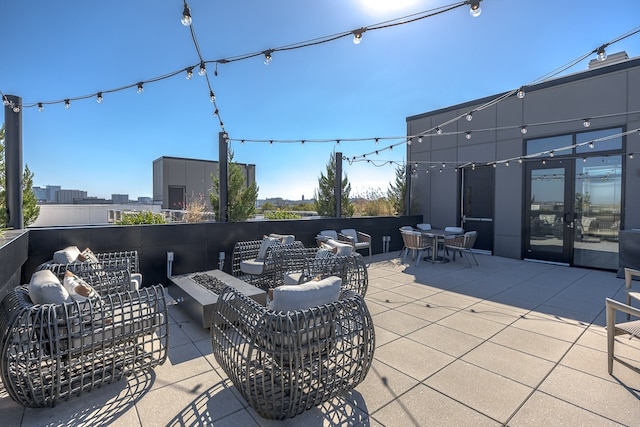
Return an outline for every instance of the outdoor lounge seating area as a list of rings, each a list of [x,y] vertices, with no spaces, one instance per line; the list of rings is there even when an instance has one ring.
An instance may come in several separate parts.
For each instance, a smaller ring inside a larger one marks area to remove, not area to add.
[[[25,408],[12,400],[4,384],[0,383],[0,407],[5,425],[33,426],[49,424],[170,425],[331,425],[590,425],[636,425],[640,415],[637,395],[640,388],[640,340],[626,335],[616,336],[612,376],[608,372],[605,298],[626,301],[624,280],[611,272],[573,268],[515,260],[495,256],[477,255],[480,266],[470,269],[463,263],[431,264],[417,267],[400,263],[399,251],[375,255],[368,269],[369,287],[364,299],[375,328],[375,352],[366,378],[349,392],[340,395],[287,421],[268,421],[249,406],[213,354],[210,332],[192,320],[180,304],[168,305],[169,344],[166,362],[152,370],[143,370],[47,409]],[[616,323],[625,323],[626,314],[618,313]]]

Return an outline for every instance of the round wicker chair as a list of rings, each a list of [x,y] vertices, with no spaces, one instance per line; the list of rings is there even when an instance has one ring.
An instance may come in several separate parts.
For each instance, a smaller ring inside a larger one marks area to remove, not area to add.
[[[217,361],[247,402],[260,416],[270,419],[284,419],[295,416],[352,389],[365,379],[372,362],[375,348],[375,334],[372,319],[363,298],[352,290],[343,290],[338,301],[312,308],[286,312],[277,312],[264,307],[230,287],[226,287],[221,294],[213,311],[211,334],[213,352]]]

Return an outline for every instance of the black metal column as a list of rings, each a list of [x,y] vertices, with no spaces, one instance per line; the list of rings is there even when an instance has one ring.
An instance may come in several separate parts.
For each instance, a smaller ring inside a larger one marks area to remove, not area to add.
[[[6,193],[7,227],[15,229],[24,229],[23,208],[23,196],[22,189],[23,183],[22,160],[22,98],[11,95],[6,95],[5,97],[9,104],[5,106],[5,159]]]
[[[228,148],[226,136],[225,132],[219,132],[219,222],[228,222]]]
[[[341,217],[341,211],[342,189],[342,153],[338,151],[335,155],[336,166],[335,171],[335,184],[334,189],[336,212],[336,217],[339,218]]]

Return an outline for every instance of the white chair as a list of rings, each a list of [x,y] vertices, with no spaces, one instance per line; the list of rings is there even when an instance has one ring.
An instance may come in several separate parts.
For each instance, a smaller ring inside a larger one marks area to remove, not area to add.
[[[445,240],[445,248],[446,252],[453,251],[453,261],[455,261],[456,253],[459,253],[461,258],[464,257],[469,265],[470,268],[472,266],[468,256],[472,257],[477,267],[479,265],[475,256],[471,249],[472,249],[475,244],[477,236],[477,231],[470,231],[461,236],[450,239]]]
[[[640,291],[631,291],[632,285],[632,281],[633,277],[640,277],[640,270],[637,270],[629,268],[625,268],[625,277],[626,297],[626,301],[627,305],[631,305],[632,299],[637,300],[635,301],[640,301]],[[629,320],[630,316],[628,313],[627,317]]]
[[[348,243],[352,244],[355,250],[364,249],[368,248],[369,254],[369,262],[371,262],[371,236],[365,233],[357,231],[354,229],[342,229],[341,232],[342,235],[347,236],[348,240]]]
[[[607,340],[608,373],[612,374],[614,354],[615,335],[626,334],[630,335],[630,339],[635,337],[636,339],[640,338],[640,320],[636,320],[619,323],[616,323],[616,312],[619,311],[626,313],[628,316],[632,315],[640,319],[640,309],[635,308],[617,301],[607,298],[606,303]]]
[[[332,240],[338,241],[339,239],[337,231],[333,230],[322,230],[317,234],[316,239],[318,246],[322,245],[321,244],[326,242],[331,239]]]

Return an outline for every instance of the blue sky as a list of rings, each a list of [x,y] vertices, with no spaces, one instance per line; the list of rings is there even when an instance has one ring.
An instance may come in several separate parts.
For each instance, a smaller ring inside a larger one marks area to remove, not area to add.
[[[256,164],[259,197],[311,198],[333,149],[351,157],[381,149],[398,140],[374,142],[373,138],[406,135],[406,117],[517,88],[534,80],[640,25],[640,0],[595,1],[551,0],[528,1],[482,0],[482,15],[472,19],[466,6],[427,19],[387,29],[365,32],[361,43],[355,46],[349,37],[316,46],[274,54],[268,66],[258,57],[218,66],[218,76],[213,76],[213,63],[207,67],[221,117],[232,139],[296,140],[370,138],[366,141],[336,143],[230,143],[237,162]],[[177,0],[55,1],[20,0],[0,2],[2,61],[0,68],[0,91],[22,97],[24,104],[73,98],[148,80],[199,63],[188,29],[179,23],[184,3]],[[23,160],[35,174],[34,185],[61,185],[65,188],[87,190],[90,196],[109,198],[112,193],[127,193],[132,198],[152,195],[152,162],[161,155],[218,160],[218,120],[214,118],[205,79],[196,73],[190,81],[183,74],[145,86],[142,95],[133,88],[105,95],[101,105],[94,98],[72,102],[68,110],[61,104],[23,109]],[[321,2],[282,0],[242,0],[228,1],[190,0],[195,32],[205,61],[228,58],[365,27],[395,18],[452,4],[452,0],[325,0]],[[394,179],[396,164],[344,163],[343,167],[352,185],[352,194],[387,188]],[[625,50],[631,58],[640,55],[640,34],[608,47],[609,53]],[[401,146],[372,158],[376,163],[404,161],[407,149]],[[591,56],[565,73],[584,71]]]

